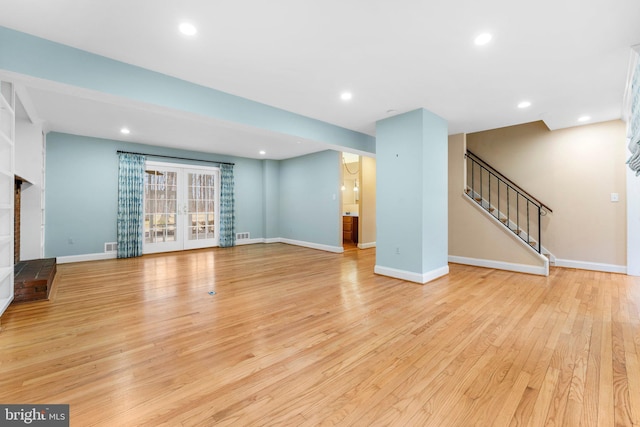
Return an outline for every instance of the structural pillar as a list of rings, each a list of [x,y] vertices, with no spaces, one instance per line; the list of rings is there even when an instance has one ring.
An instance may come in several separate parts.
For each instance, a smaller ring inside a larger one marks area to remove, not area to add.
[[[424,109],[419,109],[378,121],[376,127],[376,147],[377,179],[376,192],[377,232],[375,273],[420,283],[426,283],[448,273],[448,132],[446,120]]]

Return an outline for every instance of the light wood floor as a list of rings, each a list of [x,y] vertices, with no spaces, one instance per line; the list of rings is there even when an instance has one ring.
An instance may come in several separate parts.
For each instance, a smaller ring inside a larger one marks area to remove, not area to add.
[[[640,425],[640,280],[622,275],[556,268],[548,278],[451,264],[449,275],[424,286],[372,274],[376,250],[357,250],[336,254],[279,244],[269,244],[151,256],[135,259],[59,265],[55,301],[11,306],[2,318],[0,338],[0,403],[69,403],[72,426],[196,425],[237,426],[288,425],[500,426],[519,425],[591,426]]]

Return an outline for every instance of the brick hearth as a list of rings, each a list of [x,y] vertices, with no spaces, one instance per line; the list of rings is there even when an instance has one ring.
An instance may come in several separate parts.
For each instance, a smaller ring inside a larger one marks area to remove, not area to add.
[[[27,302],[48,299],[51,288],[56,271],[56,261],[54,257],[49,259],[42,259],[25,261],[21,261],[16,264],[14,268],[14,302]]]

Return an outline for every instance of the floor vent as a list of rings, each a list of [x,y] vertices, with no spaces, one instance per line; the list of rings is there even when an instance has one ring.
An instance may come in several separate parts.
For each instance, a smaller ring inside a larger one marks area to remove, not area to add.
[[[106,242],[104,245],[104,252],[107,253],[117,252],[117,242]]]
[[[236,240],[242,240],[249,239],[250,237],[250,233],[248,232],[244,232],[240,233],[236,233]]]

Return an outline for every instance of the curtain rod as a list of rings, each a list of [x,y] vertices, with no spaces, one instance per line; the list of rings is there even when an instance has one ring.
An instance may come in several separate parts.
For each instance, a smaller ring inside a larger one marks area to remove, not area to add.
[[[190,158],[163,155],[143,153],[126,151],[117,150],[117,154],[123,153],[124,154],[130,154],[147,156],[152,157],[170,158],[171,159],[186,160],[204,162],[220,164],[231,165],[235,165],[235,163],[219,161],[215,160],[210,160]]]

